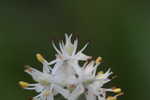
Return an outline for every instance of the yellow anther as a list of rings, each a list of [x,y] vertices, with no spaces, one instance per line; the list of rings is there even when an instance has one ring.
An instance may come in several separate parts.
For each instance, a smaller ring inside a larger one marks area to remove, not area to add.
[[[29,85],[29,83],[21,81],[20,80],[19,85],[23,88],[27,88]]]
[[[73,84],[71,84],[66,87],[70,88],[74,88],[73,89],[77,86]]]
[[[106,100],[117,100],[117,97],[123,95],[125,93],[122,92],[114,96],[108,96]]]
[[[122,91],[121,88],[114,88],[111,90],[115,93],[120,93]]]
[[[105,73],[103,71],[99,71],[99,72],[97,73],[101,75]]]
[[[101,71],[97,73],[96,77],[99,79],[103,78],[104,74],[104,73],[105,72]]]
[[[106,100],[117,100],[117,98],[112,96],[108,96]]]
[[[45,61],[44,57],[39,53],[37,53],[36,56],[37,60],[42,63]]]
[[[98,57],[95,62],[98,64],[101,62],[102,62],[102,57]]]

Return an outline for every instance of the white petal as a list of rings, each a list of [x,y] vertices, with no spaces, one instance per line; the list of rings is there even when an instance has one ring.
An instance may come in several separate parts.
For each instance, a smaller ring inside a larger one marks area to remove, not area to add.
[[[70,97],[69,96],[69,91],[65,89],[60,86],[56,85],[54,85],[54,89],[58,92],[63,96],[66,98]]]
[[[58,54],[62,56],[62,53],[59,51],[53,41],[52,43],[53,47],[56,51]]]
[[[43,63],[43,71],[44,73],[48,73],[53,69],[51,69],[49,65],[48,67],[48,62],[44,62],[46,63]]]
[[[86,100],[96,100],[96,96],[90,92],[86,92],[88,93],[84,95],[86,95]]]
[[[70,96],[71,98],[75,98],[73,99],[75,100],[84,92],[84,88],[83,85],[78,85],[73,91]]]
[[[74,58],[80,60],[85,61],[91,58],[91,56],[88,56],[84,54],[81,52],[79,53],[77,53],[77,56],[76,54]]]
[[[78,42],[77,38],[74,42],[74,46],[73,44],[74,48],[73,52],[72,55],[73,56],[74,56],[76,52],[78,43]]]

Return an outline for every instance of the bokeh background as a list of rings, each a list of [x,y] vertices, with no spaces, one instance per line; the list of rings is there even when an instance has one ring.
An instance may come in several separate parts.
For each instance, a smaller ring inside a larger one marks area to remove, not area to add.
[[[55,52],[51,45],[51,39],[57,41],[64,38],[64,33],[72,33],[76,36],[73,37],[79,37],[80,42],[79,47],[80,49],[86,42],[90,42],[89,46],[85,52],[95,57],[99,56],[103,56],[104,62],[101,68],[105,70],[110,67],[114,73],[118,76],[117,79],[113,80],[111,84],[113,86],[115,85],[124,89],[125,95],[119,98],[119,100],[148,100],[150,96],[149,92],[150,88],[150,23],[150,3],[145,0],[78,0],[0,0],[0,100],[28,100],[28,97],[36,95],[36,93],[32,91],[22,90],[18,85],[18,81],[23,80],[33,82],[30,76],[23,72],[24,68],[23,66],[28,64],[38,69],[41,69],[41,65],[35,58],[35,54],[39,52],[43,54],[46,59],[50,60],[54,59],[54,54]]]

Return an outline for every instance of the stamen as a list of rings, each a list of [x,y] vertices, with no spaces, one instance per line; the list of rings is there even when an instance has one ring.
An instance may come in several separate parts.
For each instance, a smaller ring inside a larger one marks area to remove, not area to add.
[[[102,57],[98,57],[95,62],[97,63],[95,64],[100,64],[98,63],[102,62]]]
[[[99,79],[103,78],[104,77],[104,73],[105,72],[101,71],[97,73],[96,77]]]
[[[115,75],[110,78],[113,79],[114,79],[118,77],[119,76]]]
[[[37,60],[42,63],[46,61],[45,60],[43,56],[39,53],[37,53],[36,56]]]
[[[106,100],[117,100],[117,97],[123,95],[125,93],[122,92],[114,96],[108,96]]]
[[[116,97],[124,95],[124,93],[122,92],[116,95],[114,96]]]
[[[31,67],[28,65],[23,66],[25,67],[25,72],[32,72],[33,71]]]
[[[115,93],[120,93],[122,91],[121,88],[112,88],[112,91]]]
[[[29,83],[21,81],[20,80],[19,85],[23,88],[27,88],[29,85]]]
[[[98,72],[98,74],[102,74],[101,75],[105,73],[103,71],[99,71],[101,72]]]
[[[117,100],[117,98],[112,96],[108,96],[106,100]]]

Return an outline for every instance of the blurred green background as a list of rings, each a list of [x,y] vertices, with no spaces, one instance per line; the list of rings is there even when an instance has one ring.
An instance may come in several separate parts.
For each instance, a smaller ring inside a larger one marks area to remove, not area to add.
[[[18,85],[18,81],[23,80],[33,82],[30,76],[23,72],[24,69],[23,66],[28,64],[38,69],[41,69],[41,64],[35,60],[35,54],[38,52],[42,53],[49,61],[54,59],[54,54],[55,52],[51,45],[51,41],[52,39],[56,40],[63,39],[65,32],[70,33],[74,33],[78,37],[81,42],[79,48],[81,48],[86,42],[90,41],[90,45],[85,52],[91,55],[96,57],[100,55],[104,58],[104,63],[101,69],[105,69],[110,67],[114,73],[119,77],[112,81],[112,85],[115,85],[124,89],[125,95],[119,98],[119,100],[148,100],[150,96],[149,92],[150,88],[150,32],[150,3],[145,0],[101,0],[34,0],[1,0],[0,3],[0,90],[0,100],[27,100],[28,97],[36,95],[36,93],[34,92],[21,89]]]

